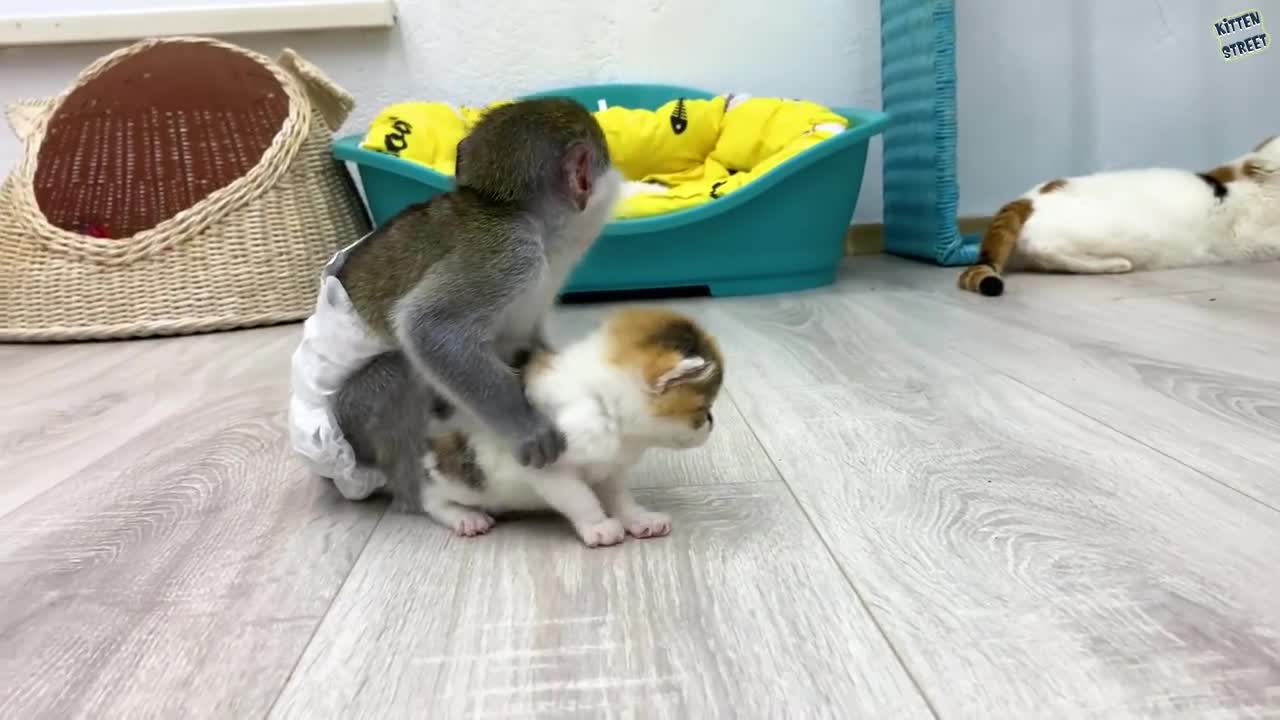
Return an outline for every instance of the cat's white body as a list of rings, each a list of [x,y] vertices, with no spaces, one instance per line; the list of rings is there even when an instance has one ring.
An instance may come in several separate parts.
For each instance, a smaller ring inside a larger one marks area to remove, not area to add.
[[[568,517],[588,545],[608,545],[621,541],[626,533],[642,538],[664,535],[671,529],[668,516],[649,511],[635,502],[625,488],[625,475],[652,448],[686,449],[700,446],[708,439],[712,423],[695,428],[682,419],[655,416],[650,409],[654,394],[636,369],[608,362],[609,337],[599,330],[553,356],[544,366],[530,370],[525,387],[531,402],[554,421],[566,438],[566,449],[556,463],[540,469],[521,465],[502,438],[480,427],[466,435],[470,461],[482,479],[469,482],[455,461],[430,452],[423,460],[429,478],[423,489],[424,509],[438,521],[463,535],[483,534],[495,523],[491,514],[526,511],[554,510]],[[697,376],[695,363],[707,361],[696,359],[678,369],[689,377]],[[594,517],[602,506],[608,517]]]
[[[601,338],[592,337],[574,345],[558,356],[551,367],[529,379],[526,391],[532,403],[553,420],[566,437],[566,450],[552,467],[541,469],[524,466],[514,456],[501,438],[486,430],[477,430],[468,437],[477,464],[486,477],[483,489],[476,489],[459,482],[441,482],[439,492],[453,502],[493,513],[549,509],[547,503],[534,489],[534,485],[549,474],[568,470],[579,474],[591,485],[627,472],[653,444],[624,433],[624,426],[631,419],[643,420],[644,402],[634,381],[621,369],[602,363]],[[430,455],[425,459],[429,469],[434,467],[435,461]]]
[[[1273,139],[1213,173],[1228,179],[1219,186],[1227,191],[1220,198],[1212,182],[1190,171],[1159,168],[1113,171],[1069,178],[1060,186],[1046,191],[1046,184],[1037,185],[1021,197],[1032,202],[1032,210],[1021,229],[1010,263],[1010,268],[1081,273],[1114,273],[1235,262],[1280,259],[1280,139]]]

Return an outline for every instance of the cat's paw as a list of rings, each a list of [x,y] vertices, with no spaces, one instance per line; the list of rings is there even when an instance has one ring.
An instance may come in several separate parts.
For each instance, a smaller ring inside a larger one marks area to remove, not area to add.
[[[659,512],[644,511],[627,516],[623,521],[626,532],[636,538],[654,538],[666,536],[670,533],[672,525],[670,516]]]
[[[589,547],[600,547],[616,545],[624,541],[626,532],[621,522],[614,518],[608,518],[597,523],[579,528],[578,531],[583,543]]]
[[[476,511],[467,511],[460,514],[452,524],[455,534],[466,537],[471,537],[486,534],[495,524],[495,519],[488,514]]]

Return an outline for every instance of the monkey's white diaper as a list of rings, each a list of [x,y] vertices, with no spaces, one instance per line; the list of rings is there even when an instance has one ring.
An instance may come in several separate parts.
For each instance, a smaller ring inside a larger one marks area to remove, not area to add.
[[[315,312],[304,323],[302,340],[292,356],[289,419],[290,436],[293,447],[305,460],[312,471],[333,481],[344,497],[354,500],[366,498],[385,483],[383,474],[375,469],[357,467],[354,451],[341,432],[332,404],[333,398],[349,375],[359,369],[371,358],[390,349],[357,314],[343,286],[334,274],[354,244],[336,254],[325,269],[318,294]]]

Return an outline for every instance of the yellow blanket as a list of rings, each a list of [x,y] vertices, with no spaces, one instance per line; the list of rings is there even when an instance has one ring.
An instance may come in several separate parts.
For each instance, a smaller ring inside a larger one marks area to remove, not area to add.
[[[612,107],[594,113],[605,132],[613,162],[629,182],[616,213],[617,218],[647,217],[692,207],[726,195],[750,183],[786,159],[848,128],[848,120],[828,108],[808,101],[725,96],[706,99],[672,100],[655,111]],[[449,176],[455,172],[456,146],[484,112],[502,102],[481,108],[457,107],[441,102],[405,102],[386,107],[372,123],[361,147],[420,163]]]

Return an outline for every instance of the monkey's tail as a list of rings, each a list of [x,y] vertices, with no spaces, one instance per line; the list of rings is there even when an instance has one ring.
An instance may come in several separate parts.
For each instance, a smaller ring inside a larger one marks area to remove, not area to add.
[[[1005,284],[1001,275],[1015,247],[1023,227],[1032,212],[1031,200],[1023,198],[1009,203],[1000,209],[982,239],[978,261],[964,270],[959,277],[959,287],[990,297],[1002,295]]]

